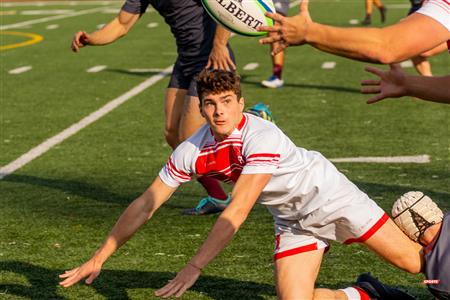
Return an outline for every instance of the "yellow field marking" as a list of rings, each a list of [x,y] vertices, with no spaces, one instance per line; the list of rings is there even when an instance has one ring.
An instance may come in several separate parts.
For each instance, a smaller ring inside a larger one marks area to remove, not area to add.
[[[19,36],[29,37],[30,39],[26,41],[18,43],[1,46],[0,47],[0,51],[31,45],[39,42],[43,40],[43,36],[37,34],[20,32],[10,31],[0,31],[0,34],[4,35],[8,35]]]

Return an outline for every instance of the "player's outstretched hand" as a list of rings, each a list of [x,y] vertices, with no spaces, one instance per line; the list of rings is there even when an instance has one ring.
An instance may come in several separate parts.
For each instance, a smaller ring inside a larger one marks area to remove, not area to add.
[[[399,64],[390,64],[390,70],[386,72],[380,69],[373,67],[366,67],[365,70],[378,76],[380,79],[372,80],[365,80],[361,81],[361,85],[364,86],[361,90],[362,93],[369,94],[377,94],[366,102],[369,104],[375,103],[386,98],[396,98],[401,97],[406,95],[405,84],[406,76]]]
[[[178,298],[182,296],[184,292],[192,286],[196,281],[201,274],[201,270],[190,264],[187,264],[177,275],[176,277],[163,287],[155,292],[155,295],[159,297],[166,298],[173,296]]]
[[[270,34],[268,37],[260,39],[260,44],[274,44],[272,55],[274,55],[282,51],[290,45],[300,45],[304,44],[309,25],[312,23],[308,8],[309,0],[302,0],[300,7],[300,12],[298,15],[291,17],[285,17],[276,13],[266,13],[266,15],[275,21],[275,26],[262,26],[258,27],[258,31],[266,31]]]
[[[237,69],[236,68],[236,67],[230,56],[229,51],[227,47],[223,45],[215,45],[212,49],[210,54],[206,68],[209,68],[225,70],[229,71]]]
[[[71,47],[72,51],[75,52],[79,52],[80,48],[84,47],[84,46],[89,44],[89,40],[90,38],[89,34],[83,31],[78,31],[74,36],[72,40]]]
[[[89,277],[85,281],[86,284],[91,284],[95,278],[99,275],[101,270],[102,264],[93,258],[88,261],[79,267],[75,268],[58,276],[63,279],[65,279],[58,284],[66,288],[71,286],[77,283],[84,278]]]

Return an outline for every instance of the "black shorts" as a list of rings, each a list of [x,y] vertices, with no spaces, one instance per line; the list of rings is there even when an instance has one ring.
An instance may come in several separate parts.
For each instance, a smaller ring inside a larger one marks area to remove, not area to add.
[[[429,290],[437,299],[442,300],[450,300],[450,294],[446,292],[441,291],[428,287]]]
[[[189,59],[179,56],[175,63],[169,83],[167,88],[172,88],[183,89],[188,90],[187,95],[197,97],[196,84],[195,80],[197,75],[206,67],[208,61],[209,55]],[[228,49],[232,60],[235,64],[235,59],[234,54],[232,50],[228,44]]]

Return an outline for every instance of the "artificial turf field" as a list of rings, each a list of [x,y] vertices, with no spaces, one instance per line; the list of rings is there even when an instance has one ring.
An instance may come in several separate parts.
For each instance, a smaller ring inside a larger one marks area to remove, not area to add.
[[[106,263],[100,276],[91,286],[79,284],[67,290],[58,286],[58,274],[87,260],[98,247],[124,208],[149,185],[170,154],[163,136],[163,96],[169,77],[165,77],[97,121],[72,136],[0,181],[0,299],[152,299],[154,290],[162,286],[180,270],[204,240],[216,216],[188,217],[180,215],[180,210],[194,206],[205,193],[196,182],[185,184],[175,194],[136,235]],[[431,196],[445,210],[450,209],[450,110],[448,106],[409,99],[389,100],[370,106],[364,103],[368,97],[359,93],[359,80],[372,76],[363,71],[364,64],[320,52],[308,46],[287,49],[284,73],[285,87],[277,91],[260,88],[259,82],[270,75],[271,70],[267,47],[259,46],[256,39],[236,36],[230,40],[237,58],[238,70],[243,78],[243,92],[248,106],[261,101],[269,105],[278,124],[297,145],[319,151],[329,158],[371,156],[429,155],[432,162],[424,164],[337,163],[337,167],[389,212],[393,201],[407,190],[421,190]],[[91,32],[114,17],[114,10],[120,7],[120,2],[53,3],[41,6],[21,2],[10,6],[2,2],[0,13],[2,30],[0,34],[1,113],[0,166],[5,166],[47,139],[57,134],[172,64],[176,56],[175,44],[168,27],[156,12],[147,12],[127,36],[107,47],[88,47],[76,55],[69,50],[72,34],[81,29]],[[198,281],[185,295],[184,299],[275,299],[272,256],[273,242],[272,218],[263,206],[257,205],[231,244],[206,268]],[[388,265],[360,245],[344,246],[334,243],[324,260],[317,282],[320,287],[342,288],[350,285],[360,273],[370,271],[387,283],[405,288],[420,299],[432,298],[422,283],[423,277],[406,274]],[[363,17],[363,1],[313,1],[309,9],[314,20],[340,26],[351,26],[349,20]],[[388,24],[396,22],[406,14],[409,3],[388,1]],[[435,75],[447,75],[450,69],[449,55],[442,54],[431,59]],[[89,13],[8,29],[13,24],[70,13],[78,11],[93,10]],[[43,41],[24,47],[6,47],[31,39],[10,31],[43,36]],[[9,71],[24,66],[33,66],[28,72],[11,75]],[[86,70],[99,65],[108,66],[102,71],[89,74]],[[323,62],[337,62],[334,69],[321,69]],[[242,70],[248,63],[259,63],[255,70]],[[374,11],[374,26],[381,26]],[[43,15],[29,12],[46,9]]]

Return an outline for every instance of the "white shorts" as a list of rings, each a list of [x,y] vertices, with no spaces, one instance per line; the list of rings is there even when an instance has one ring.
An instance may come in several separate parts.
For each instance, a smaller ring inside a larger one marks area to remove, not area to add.
[[[304,252],[327,248],[331,239],[340,243],[349,244],[355,242],[364,242],[374,234],[389,218],[387,214],[372,200],[363,192],[357,190],[351,198],[351,201],[339,201],[340,199],[332,199],[324,205],[308,214],[298,220],[288,220],[275,218],[275,235],[276,233],[274,258],[279,259],[288,256]]]

